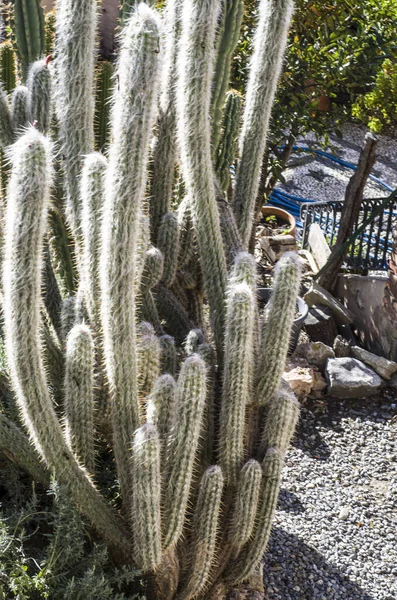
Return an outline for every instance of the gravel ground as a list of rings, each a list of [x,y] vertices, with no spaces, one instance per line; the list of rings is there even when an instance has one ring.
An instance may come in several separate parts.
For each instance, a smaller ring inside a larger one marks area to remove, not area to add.
[[[269,600],[397,600],[397,395],[386,390],[380,398],[344,401],[327,398],[323,403],[304,405],[301,423],[293,446],[287,456],[278,510],[268,553],[265,559],[265,585]]]
[[[283,174],[287,183],[276,187],[298,196],[318,201],[329,200],[343,200],[347,184],[353,173],[351,169],[337,164],[325,158],[315,157],[300,152],[292,154],[287,168]],[[357,164],[360,151],[363,147],[365,134],[367,130],[363,125],[347,124],[343,129],[343,140],[332,135],[328,152],[334,152],[337,157],[353,164]],[[377,151],[378,158],[372,173],[393,188],[397,186],[397,140],[386,136],[380,136]],[[384,197],[389,193],[378,184],[369,180],[366,186],[364,195],[369,198]],[[313,145],[316,149],[321,149],[320,145],[315,140],[313,135],[298,141],[298,145]]]

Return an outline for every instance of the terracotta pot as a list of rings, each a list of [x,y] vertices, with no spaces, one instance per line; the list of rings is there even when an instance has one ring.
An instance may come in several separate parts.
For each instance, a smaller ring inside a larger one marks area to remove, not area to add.
[[[273,215],[286,222],[290,227],[286,232],[285,230],[285,235],[291,235],[295,237],[296,229],[296,223],[295,219],[292,214],[280,208],[268,205],[263,205],[261,209],[262,215],[264,217]]]

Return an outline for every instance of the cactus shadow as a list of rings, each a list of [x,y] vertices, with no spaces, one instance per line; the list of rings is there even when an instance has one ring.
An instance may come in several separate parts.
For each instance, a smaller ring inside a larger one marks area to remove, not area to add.
[[[316,420],[308,419],[307,420],[306,415],[302,415],[295,435],[291,445],[299,449],[304,453],[317,460],[327,460],[331,454],[331,450],[329,446],[322,437],[316,426]]]
[[[336,600],[376,600],[364,590],[359,586],[350,580],[342,570],[331,563],[319,552],[305,543],[298,537],[279,527],[274,527],[272,533],[268,549],[264,559],[264,584],[266,592],[266,600],[322,600],[329,598]]]
[[[305,512],[305,508],[297,495],[282,487],[279,494],[278,505],[278,510],[294,514],[300,514]]]

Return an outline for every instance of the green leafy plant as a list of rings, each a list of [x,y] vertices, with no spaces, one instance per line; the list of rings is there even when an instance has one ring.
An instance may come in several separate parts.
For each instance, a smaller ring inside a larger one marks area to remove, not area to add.
[[[366,104],[371,102],[370,97],[356,105],[357,98],[374,86],[378,73],[381,79],[382,64],[386,57],[394,62],[397,58],[397,46],[395,38],[395,24],[397,16],[397,8],[394,0],[387,0],[358,3],[347,0],[332,0],[326,3],[314,1],[297,0],[288,40],[285,59],[272,112],[268,148],[263,160],[262,183],[257,209],[278,182],[283,180],[282,175],[296,140],[310,133],[315,135],[318,142],[328,146],[330,134],[341,135],[341,127],[349,119],[359,111],[361,120],[368,122],[375,107]],[[232,84],[244,93],[246,85],[257,13],[253,2],[245,13],[239,44],[233,60]],[[388,111],[388,94],[384,102],[377,96],[378,110]]]
[[[375,84],[372,90],[366,94],[358,97],[352,107],[352,112],[353,116],[364,122],[374,132],[379,133],[386,129],[396,126],[397,122],[397,103],[396,99],[397,89],[397,62],[393,63],[390,59],[386,59],[382,64],[382,66],[376,78]]]

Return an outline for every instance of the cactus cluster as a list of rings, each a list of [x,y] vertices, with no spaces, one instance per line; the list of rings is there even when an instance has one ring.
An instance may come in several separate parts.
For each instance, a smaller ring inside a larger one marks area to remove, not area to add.
[[[52,473],[67,488],[74,503],[108,545],[115,562],[136,564],[147,577],[151,600],[220,597],[218,592],[253,580],[267,546],[278,495],[284,457],[299,415],[299,404],[282,378],[300,279],[300,262],[295,254],[284,255],[277,267],[271,301],[265,316],[260,313],[256,291],[256,263],[246,249],[252,225],[252,201],[257,191],[258,161],[266,143],[266,130],[291,13],[290,0],[260,0],[261,10],[242,125],[240,119],[241,98],[228,89],[230,62],[241,26],[242,0],[223,4],[215,0],[170,0],[163,14],[129,1],[122,3],[122,30],[113,86],[110,63],[95,63],[97,0],[57,0],[54,63],[33,52],[25,83],[15,88],[11,99],[0,90],[0,146],[9,153],[10,177],[3,200],[6,207],[2,272],[2,308],[10,380],[22,423],[12,424],[6,411],[0,414],[0,449],[44,485]],[[114,479],[119,482],[119,500],[110,503],[99,490],[99,450],[114,457]],[[36,1],[15,0],[15,12],[19,6],[37,7]],[[37,26],[34,16],[24,25],[25,36]],[[46,40],[52,40],[54,21],[51,16]],[[95,102],[94,72],[99,73]],[[238,164],[236,179],[229,167]]]

